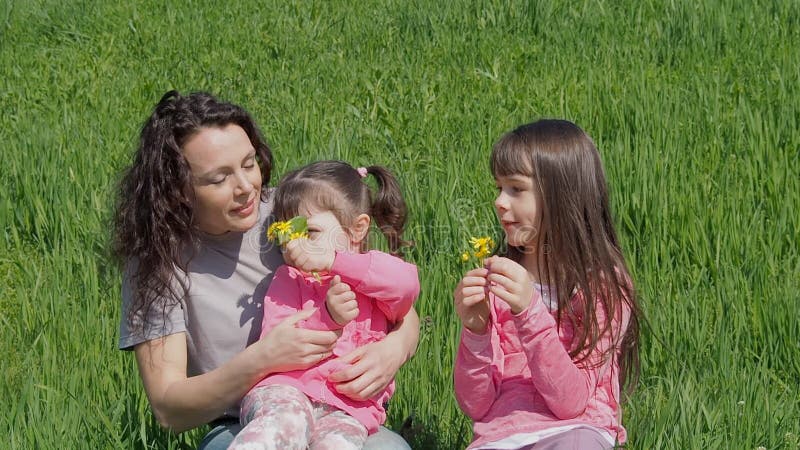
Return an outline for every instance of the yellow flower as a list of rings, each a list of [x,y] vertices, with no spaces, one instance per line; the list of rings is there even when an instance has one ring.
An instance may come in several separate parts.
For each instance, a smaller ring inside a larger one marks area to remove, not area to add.
[[[475,258],[482,259],[490,255],[494,248],[494,240],[490,237],[473,237],[469,240],[475,250],[474,254]]]
[[[484,249],[489,248],[494,246],[494,240],[490,237],[472,237],[469,241],[472,245],[474,249],[479,251]]]
[[[297,239],[309,237],[308,231],[307,218],[302,216],[297,216],[287,221],[279,222],[275,222],[267,229],[267,235],[269,240],[275,242],[282,246],[291,241]],[[321,275],[317,272],[311,272],[317,282],[321,283]]]
[[[292,232],[289,237],[290,241],[301,238],[308,238],[308,233],[306,232]]]
[[[307,221],[305,217],[298,216],[286,221],[278,221],[271,224],[267,231],[267,236],[270,241],[276,242],[280,245],[284,245],[293,239],[308,237],[307,230]]]
[[[278,225],[282,222],[275,222],[270,225],[268,229],[267,234],[269,240],[275,240],[278,228]]]
[[[466,251],[461,254],[460,258],[462,262],[468,262],[472,259],[475,259],[478,264],[481,260],[491,255],[494,251],[495,243],[493,239],[487,236],[488,237],[470,237],[469,242],[474,251],[472,252]]]

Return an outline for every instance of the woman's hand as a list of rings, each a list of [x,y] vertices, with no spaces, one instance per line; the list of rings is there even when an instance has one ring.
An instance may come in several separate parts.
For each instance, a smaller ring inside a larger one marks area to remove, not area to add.
[[[263,349],[264,360],[269,363],[269,373],[289,371],[308,368],[331,356],[333,348],[340,334],[336,331],[328,331],[310,330],[297,327],[297,323],[314,315],[315,309],[306,309],[289,316],[266,334],[258,343]]]
[[[413,307],[383,340],[365,345],[338,359],[345,367],[331,374],[329,380],[334,383],[337,391],[355,400],[365,400],[373,397],[385,389],[394,378],[399,369],[415,352],[419,336],[419,318]]]
[[[467,272],[457,286],[453,294],[455,309],[464,327],[477,334],[484,334],[490,321],[490,314],[488,300],[486,296],[487,276],[490,272],[485,268],[477,268]]]
[[[307,239],[294,239],[286,244],[283,250],[283,257],[286,264],[293,266],[302,271],[307,273],[328,271],[332,268],[335,257],[335,250],[320,244],[313,240]]]
[[[345,364],[345,368],[331,374],[329,380],[334,383],[335,389],[340,393],[354,400],[361,401],[371,398],[383,391],[393,379],[396,373],[405,361],[405,355],[397,351],[397,346],[390,341],[389,336],[383,340],[367,344],[338,359],[338,362]]]
[[[518,314],[526,309],[530,305],[533,293],[533,287],[530,276],[525,268],[519,264],[505,257],[493,256],[485,260],[485,265],[489,272],[487,279],[489,282],[489,291],[493,293],[497,298],[508,304],[513,314]]]

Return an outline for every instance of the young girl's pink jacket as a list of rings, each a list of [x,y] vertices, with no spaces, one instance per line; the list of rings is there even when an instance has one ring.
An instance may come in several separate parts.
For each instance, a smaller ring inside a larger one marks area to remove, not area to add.
[[[372,433],[387,419],[383,405],[394,393],[394,382],[374,397],[365,401],[357,401],[337,392],[332,383],[328,382],[328,376],[344,366],[335,360],[359,347],[383,339],[393,324],[401,319],[408,313],[419,293],[419,280],[416,266],[377,250],[361,254],[337,253],[330,273],[316,277],[286,265],[278,267],[265,298],[262,337],[284,319],[300,310],[317,307],[316,313],[296,325],[302,328],[320,330],[343,330],[333,350],[333,356],[308,369],[277,373],[268,376],[254,387],[276,384],[290,385],[299,389],[312,399],[331,405],[344,411],[358,420]],[[359,307],[359,316],[343,327],[337,324],[330,316],[325,305],[326,294],[334,275],[338,275],[355,292]]]
[[[454,371],[455,394],[461,408],[474,422],[474,440],[469,448],[496,441],[517,433],[530,433],[567,425],[589,425],[606,431],[621,443],[626,441],[626,432],[621,424],[619,370],[617,357],[600,362],[600,355],[613,343],[609,336],[601,338],[595,350],[584,363],[577,365],[567,353],[574,333],[566,320],[562,320],[561,330],[557,330],[554,312],[550,312],[537,291],[526,310],[515,316],[506,303],[490,294],[492,324],[484,335],[478,335],[463,328]],[[625,306],[620,316],[612,321],[615,337],[623,336],[631,312]],[[598,310],[598,323],[602,326],[605,316]],[[581,295],[574,295],[573,303],[583,300]]]

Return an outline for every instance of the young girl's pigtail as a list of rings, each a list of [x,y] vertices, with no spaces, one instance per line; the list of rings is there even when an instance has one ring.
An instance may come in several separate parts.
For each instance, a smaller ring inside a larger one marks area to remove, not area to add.
[[[407,208],[398,183],[395,177],[386,169],[380,166],[371,166],[366,169],[367,173],[373,175],[377,182],[378,188],[373,198],[371,208],[371,215],[382,233],[386,236],[391,253],[398,256],[402,254],[400,247],[414,245],[402,239],[407,213]]]

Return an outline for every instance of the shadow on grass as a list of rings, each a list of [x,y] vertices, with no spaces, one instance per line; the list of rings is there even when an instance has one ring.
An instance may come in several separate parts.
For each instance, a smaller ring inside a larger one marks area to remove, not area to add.
[[[397,431],[406,441],[412,449],[416,450],[453,449],[465,449],[469,442],[466,435],[462,435],[454,436],[450,435],[446,436],[439,430],[432,426],[424,424],[415,417],[417,416],[413,413],[406,418]],[[454,429],[460,428],[463,423],[452,424]]]

